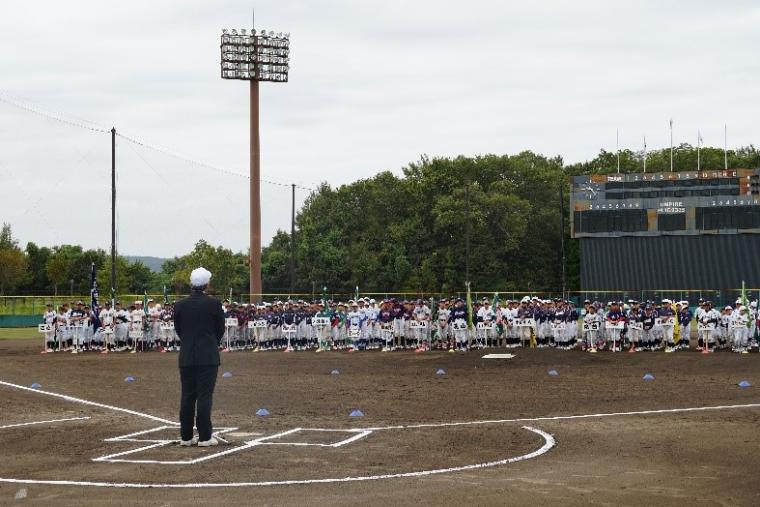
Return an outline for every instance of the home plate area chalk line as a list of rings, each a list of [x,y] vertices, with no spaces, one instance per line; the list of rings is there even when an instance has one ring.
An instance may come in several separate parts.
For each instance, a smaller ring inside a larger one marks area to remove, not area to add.
[[[134,450],[93,459],[93,461],[117,463],[152,463],[172,465],[186,465],[198,463],[260,445],[311,445],[325,447],[339,447],[356,441],[378,431],[424,428],[564,420],[711,411],[760,408],[760,403],[633,411],[590,414],[456,422],[430,423],[362,428],[338,429],[316,428],[294,428],[277,434],[260,437],[233,448],[192,460],[169,462],[118,459],[122,456],[169,444],[171,440],[140,438],[151,433],[167,429],[176,429],[178,423],[145,413],[56,393],[34,389],[0,380],[0,385],[42,395],[54,397],[68,401],[124,413],[159,422],[166,425],[104,440],[109,442],[118,441],[143,442],[149,445]],[[538,457],[546,453],[557,444],[552,434],[530,426],[521,426],[525,430],[541,436],[545,442],[541,447],[527,454],[493,461],[447,468],[365,476],[273,481],[214,483],[140,483],[0,478],[0,483],[117,488],[212,488],[299,485],[369,481],[386,479],[418,477],[500,466]],[[309,431],[351,433],[350,437],[331,444],[316,444],[300,442],[278,442],[274,441],[297,433]],[[219,428],[219,434],[236,430],[238,428]]]

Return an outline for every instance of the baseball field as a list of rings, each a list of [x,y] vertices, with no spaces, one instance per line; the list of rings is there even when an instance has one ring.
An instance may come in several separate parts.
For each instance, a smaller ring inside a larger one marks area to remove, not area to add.
[[[235,352],[223,355],[214,403],[214,427],[228,443],[211,449],[183,448],[176,445],[179,392],[176,354],[39,354],[39,340],[0,340],[0,505],[564,505],[760,505],[760,487],[754,478],[760,466],[760,367],[756,356],[719,352],[705,356],[693,350],[674,353],[587,353],[546,349],[511,349],[512,359],[484,359],[482,350],[464,354],[396,352],[326,353]]]

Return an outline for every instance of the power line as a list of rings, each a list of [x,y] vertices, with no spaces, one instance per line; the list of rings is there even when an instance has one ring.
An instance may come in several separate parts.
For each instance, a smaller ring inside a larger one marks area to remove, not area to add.
[[[226,175],[250,179],[249,175],[244,174],[194,159],[165,148],[158,147],[137,139],[133,137],[121,134],[117,132],[116,136],[120,137],[126,141],[137,145],[178,159],[200,167],[213,170]],[[261,178],[261,182],[273,185],[290,188],[292,184],[270,180]],[[315,191],[315,189],[298,185],[296,185],[297,188],[309,191]]]
[[[31,106],[12,97],[6,92],[0,90],[0,101],[32,114],[53,120],[66,125],[79,128],[98,133],[111,134],[109,129],[93,126],[98,124],[82,119],[74,120],[63,117],[69,115],[47,111],[40,107]],[[129,142],[184,161],[203,168],[213,170],[226,175],[250,179],[251,176],[200,161],[171,150],[153,145],[141,140],[117,132],[117,136]],[[292,184],[261,178],[260,182],[268,184],[287,188],[291,188]],[[317,189],[296,184],[296,188],[310,192],[316,191]],[[89,122],[91,125],[84,124]]]
[[[63,117],[63,115],[59,113],[58,114],[47,112],[9,98],[0,94],[0,102],[3,102],[33,114],[47,118],[67,125],[80,128],[99,133],[109,133],[108,130],[83,124],[83,122],[71,120]]]

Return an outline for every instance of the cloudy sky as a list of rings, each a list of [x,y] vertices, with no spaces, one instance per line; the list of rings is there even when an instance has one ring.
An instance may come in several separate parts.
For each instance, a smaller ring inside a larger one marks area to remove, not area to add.
[[[445,156],[514,153],[527,148],[573,162],[593,157],[602,148],[615,150],[615,130],[619,127],[621,146],[640,150],[644,134],[650,149],[669,145],[668,118],[675,119],[675,141],[695,143],[700,128],[706,144],[723,145],[723,124],[728,124],[729,146],[759,143],[760,5],[757,1],[571,1],[269,0],[256,2],[256,27],[292,33],[290,83],[261,85],[262,178],[287,185],[262,184],[264,243],[280,228],[289,229],[290,183],[312,188],[324,180],[335,186],[387,170],[396,172],[422,154]],[[117,139],[119,250],[124,254],[170,256],[188,252],[200,237],[239,251],[247,248],[248,84],[219,79],[219,37],[221,28],[251,28],[251,3],[242,1],[132,0],[128,2],[1,0],[0,5],[0,194],[0,221],[10,222],[21,243],[68,244],[110,248],[110,135],[53,120],[27,108],[96,129],[110,129],[186,158],[180,158]],[[298,189],[299,204],[309,191]],[[184,159],[210,164],[225,173]]]

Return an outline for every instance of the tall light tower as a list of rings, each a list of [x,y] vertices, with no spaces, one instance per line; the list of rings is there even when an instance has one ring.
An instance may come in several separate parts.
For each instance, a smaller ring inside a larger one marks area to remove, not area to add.
[[[221,77],[225,79],[250,80],[250,285],[251,301],[259,301],[262,293],[261,270],[261,215],[260,192],[259,88],[259,81],[287,82],[289,69],[289,44],[290,34],[275,33],[271,31],[251,29],[247,35],[247,29],[223,29],[221,37]]]

